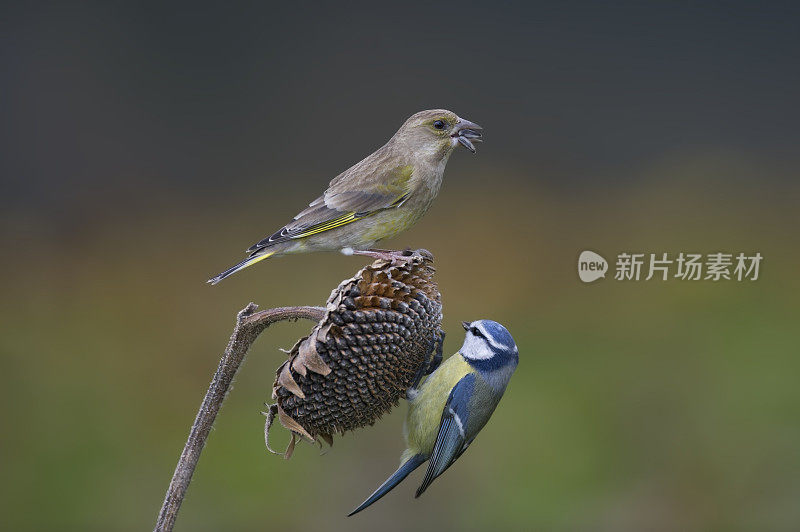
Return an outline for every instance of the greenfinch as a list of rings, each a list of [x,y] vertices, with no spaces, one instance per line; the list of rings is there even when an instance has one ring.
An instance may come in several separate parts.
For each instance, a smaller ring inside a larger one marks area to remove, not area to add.
[[[392,237],[414,225],[427,211],[439,192],[446,163],[458,144],[475,153],[473,142],[482,141],[481,127],[447,110],[437,109],[418,112],[411,116],[389,140],[384,146],[332,179],[326,191],[278,231],[256,243],[247,250],[250,257],[207,281],[214,284],[245,268],[270,257],[288,254],[318,251],[341,251],[346,254],[368,250],[378,241]]]

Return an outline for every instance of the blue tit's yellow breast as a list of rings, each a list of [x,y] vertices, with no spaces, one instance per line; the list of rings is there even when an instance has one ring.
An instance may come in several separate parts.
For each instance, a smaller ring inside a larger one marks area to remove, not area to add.
[[[454,386],[466,375],[474,371],[461,355],[457,353],[449,358],[432,374],[425,381],[420,388],[418,393],[410,403],[406,424],[406,431],[407,449],[405,458],[418,453],[428,454],[432,452],[437,436],[443,410],[450,393]]]

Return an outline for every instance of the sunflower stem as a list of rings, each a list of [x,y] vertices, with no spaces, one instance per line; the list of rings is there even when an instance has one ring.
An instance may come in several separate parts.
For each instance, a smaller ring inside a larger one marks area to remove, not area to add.
[[[325,309],[321,307],[306,306],[282,307],[256,312],[257,306],[251,302],[237,314],[235,327],[197,414],[171,480],[154,529],[158,532],[171,532],[195,469],[213,424],[234,379],[250,347],[259,335],[272,324],[278,321],[304,319],[319,322],[324,317]]]

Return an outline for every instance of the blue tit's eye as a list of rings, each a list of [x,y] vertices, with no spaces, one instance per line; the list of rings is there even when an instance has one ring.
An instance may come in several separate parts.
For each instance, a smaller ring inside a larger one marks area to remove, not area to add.
[[[482,338],[485,338],[482,332],[476,327],[471,327],[470,330],[474,336]]]
[[[441,120],[436,120],[433,124],[434,128],[438,130],[440,130],[444,129],[445,125],[445,122]]]

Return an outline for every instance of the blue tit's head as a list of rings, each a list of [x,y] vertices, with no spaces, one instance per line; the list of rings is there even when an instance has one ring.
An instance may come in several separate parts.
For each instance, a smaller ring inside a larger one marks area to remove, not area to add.
[[[511,364],[516,365],[518,361],[518,348],[512,336],[504,326],[492,320],[479,320],[471,322],[463,322],[462,324],[466,332],[464,343],[460,351],[463,357],[475,366],[485,367],[486,369],[497,368]]]

